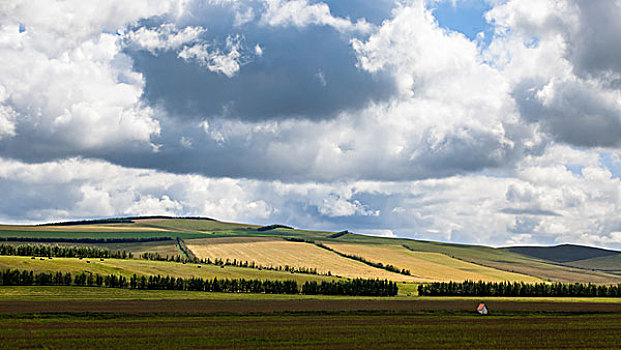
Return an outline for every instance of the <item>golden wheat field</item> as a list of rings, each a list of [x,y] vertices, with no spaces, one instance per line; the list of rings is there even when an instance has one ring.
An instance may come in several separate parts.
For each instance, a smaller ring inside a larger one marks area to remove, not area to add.
[[[487,281],[513,281],[536,282],[541,280],[532,276],[495,269],[459,260],[440,253],[420,252],[413,252],[399,245],[370,245],[327,242],[322,243],[335,250],[345,254],[359,256],[371,262],[380,262],[384,264],[390,264],[401,269],[409,269],[413,277],[423,280],[446,281],[482,280]]]
[[[331,273],[332,275],[350,278],[377,278],[405,282],[412,282],[421,281],[421,279],[392,272],[370,266],[360,262],[349,259],[309,243],[287,241],[276,238],[245,238],[215,238],[190,240],[186,242],[189,249],[200,259],[224,259],[253,262],[265,266],[290,266],[308,268],[316,268],[319,273]]]

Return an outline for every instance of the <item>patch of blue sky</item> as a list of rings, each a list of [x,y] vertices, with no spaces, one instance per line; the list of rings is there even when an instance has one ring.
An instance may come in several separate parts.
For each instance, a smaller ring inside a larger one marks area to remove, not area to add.
[[[479,41],[479,33],[483,33],[481,44],[486,47],[491,42],[493,35],[493,26],[486,21],[484,16],[492,7],[487,1],[481,0],[445,0],[433,3],[430,7],[440,27],[448,30],[460,32],[473,41]]]
[[[397,3],[393,0],[350,0],[346,1],[340,0],[311,0],[310,3],[317,3],[321,2],[325,3],[329,6],[331,14],[336,17],[349,18],[353,21],[363,18],[368,22],[379,26],[383,21],[392,17],[392,9],[396,7]]]
[[[613,177],[617,178],[621,178],[621,157],[617,154],[610,152],[600,152],[599,155],[599,160],[602,166],[606,168],[611,172]]]
[[[585,167],[585,166],[578,164],[566,164],[565,167],[567,170],[574,174],[578,176],[583,176],[582,171]]]
[[[26,28],[24,24],[23,23],[19,23],[19,25],[18,29],[19,33],[22,33],[26,31]]]
[[[496,171],[484,170],[478,173],[486,177],[495,178],[510,178],[512,177],[510,174],[504,173],[501,171]]]

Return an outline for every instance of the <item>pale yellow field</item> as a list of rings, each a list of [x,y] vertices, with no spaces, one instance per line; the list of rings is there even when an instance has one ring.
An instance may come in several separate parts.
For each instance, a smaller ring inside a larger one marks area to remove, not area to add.
[[[368,245],[344,243],[322,242],[327,246],[342,253],[359,256],[369,261],[392,265],[401,269],[409,269],[412,275],[422,280],[433,281],[460,281],[468,280],[541,282],[541,280],[535,277],[491,268],[470,263],[456,259],[440,253],[418,252],[413,252],[399,245]]]
[[[202,259],[213,259],[217,258],[253,262],[265,266],[282,266],[286,265],[298,267],[316,268],[320,274],[330,271],[333,275],[351,278],[373,278],[388,279],[394,281],[406,281],[411,282],[420,281],[420,279],[391,272],[369,266],[363,263],[342,257],[334,253],[308,243],[286,241],[278,239],[251,239],[247,238],[234,240],[230,238],[195,239],[186,241],[187,247],[198,257]]]

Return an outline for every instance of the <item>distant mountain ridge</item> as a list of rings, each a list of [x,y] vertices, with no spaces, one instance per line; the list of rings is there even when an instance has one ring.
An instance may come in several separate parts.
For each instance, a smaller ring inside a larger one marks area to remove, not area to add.
[[[571,244],[563,244],[555,246],[517,246],[502,248],[512,252],[536,258],[557,262],[564,263],[581,260],[611,256],[621,254],[621,252],[607,249]]]

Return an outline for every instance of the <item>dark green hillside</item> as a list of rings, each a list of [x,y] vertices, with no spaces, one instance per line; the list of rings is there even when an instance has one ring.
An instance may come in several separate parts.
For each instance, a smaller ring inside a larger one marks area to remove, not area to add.
[[[567,265],[587,269],[606,271],[606,272],[621,275],[621,254],[607,256],[575,261],[573,261],[565,264]]]
[[[554,262],[564,263],[573,261],[597,258],[612,256],[617,255],[621,255],[621,252],[598,248],[568,244],[567,244],[548,247],[531,247],[527,246],[521,247],[515,247],[503,248],[511,252]]]

